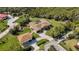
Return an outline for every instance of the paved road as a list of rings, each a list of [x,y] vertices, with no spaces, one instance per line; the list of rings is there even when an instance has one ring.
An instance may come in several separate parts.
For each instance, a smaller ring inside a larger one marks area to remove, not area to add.
[[[49,44],[48,42],[45,46],[45,51],[47,51],[50,46],[53,45],[57,51],[67,51],[60,45],[59,44],[60,42],[67,39],[65,38],[69,36],[68,35],[73,33],[73,31],[68,32],[67,34],[62,37],[64,38],[57,41],[55,41],[55,39],[50,36],[46,35],[45,32],[47,31],[42,32],[44,33],[39,34],[37,33],[40,37],[41,38],[36,38],[37,42],[38,41],[45,38],[45,39],[49,40]],[[35,45],[37,50],[39,48],[34,44],[33,46],[35,47]]]
[[[7,25],[12,26],[13,22],[15,22],[19,17],[12,18],[9,14],[8,18],[9,17]]]
[[[50,41],[49,44],[46,44],[45,47],[46,52],[50,46],[53,45],[56,49],[58,51],[66,51],[63,47],[58,44],[57,41],[53,40],[55,39],[51,37],[43,33],[38,35],[40,36],[40,37],[48,39]]]
[[[67,40],[65,39],[69,36],[68,35],[73,33],[73,31],[68,32],[66,35],[64,35],[62,39],[58,39],[57,43],[59,43],[64,40]]]
[[[47,50],[49,49],[52,44],[56,50],[59,51],[66,51],[63,47],[58,44],[55,40],[52,40],[52,41],[46,44],[45,47],[45,51],[49,51]]]
[[[64,38],[57,41],[53,40],[49,42],[49,43],[45,45],[45,51],[47,51],[50,46],[53,45],[57,51],[67,51],[60,45],[59,44],[60,42],[64,40],[67,40],[65,39],[69,36],[68,35],[73,33],[73,31],[68,32],[66,35],[65,35],[62,37]],[[50,39],[54,39],[52,38],[50,37]]]
[[[18,17],[15,18],[12,18],[13,21],[8,25],[10,25],[4,32],[0,33],[0,39],[6,35],[7,35],[7,33],[14,27],[11,25],[15,24],[15,26],[18,24],[12,23],[18,19]],[[10,17],[10,19],[8,21],[12,19]]]
[[[5,31],[0,34],[0,39],[6,35],[10,30],[11,28],[9,26],[9,28],[5,30]]]

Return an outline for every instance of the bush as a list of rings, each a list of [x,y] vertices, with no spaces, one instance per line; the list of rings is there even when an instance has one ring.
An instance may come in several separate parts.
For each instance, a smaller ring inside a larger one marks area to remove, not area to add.
[[[36,45],[41,46],[39,45],[44,44],[49,40],[44,39],[42,39],[36,43],[38,44]]]
[[[44,50],[44,44],[42,44],[38,47],[40,47],[40,50]]]
[[[14,35],[18,35],[19,29],[18,25],[16,28],[15,26],[15,28],[10,30],[10,33]]]
[[[38,34],[33,32],[32,34],[33,38],[38,38],[40,36]]]
[[[68,39],[74,39],[75,37],[75,35],[73,34],[69,34],[68,37]]]
[[[18,20],[16,22],[20,24],[22,26],[26,26],[26,23],[27,25],[30,21],[29,17],[28,17],[24,15],[23,15],[21,16],[20,16]]]

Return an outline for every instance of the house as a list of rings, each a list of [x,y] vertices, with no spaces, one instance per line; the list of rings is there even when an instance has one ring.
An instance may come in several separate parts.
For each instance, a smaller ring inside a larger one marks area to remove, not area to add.
[[[37,32],[41,30],[49,27],[50,25],[50,24],[47,20],[43,19],[40,20],[36,22],[30,22],[28,25],[32,30]]]
[[[17,38],[19,41],[22,47],[24,47],[28,45],[26,43],[31,40],[32,40],[32,33],[27,33],[19,35],[18,34]]]
[[[7,18],[7,14],[0,14],[0,20],[2,20]]]
[[[43,25],[39,24],[35,23],[37,22],[31,22],[30,21],[29,26],[32,30],[37,31],[41,30],[41,26]]]

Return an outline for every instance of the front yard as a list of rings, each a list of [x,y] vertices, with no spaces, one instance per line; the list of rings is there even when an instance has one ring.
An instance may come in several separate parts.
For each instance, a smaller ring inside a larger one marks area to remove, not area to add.
[[[42,39],[40,40],[36,43],[37,45],[38,47],[39,45],[40,50],[44,50],[44,45],[49,41],[46,39]]]
[[[60,45],[64,48],[69,51],[77,51],[77,48],[76,50],[75,46],[77,43],[78,42],[77,39],[69,39],[71,40],[67,40],[60,42]]]
[[[0,32],[3,32],[7,27],[7,20],[4,20],[0,21]]]
[[[6,36],[1,39],[0,40],[0,51],[16,51],[21,50],[21,46],[20,46],[19,42],[16,37],[9,33],[6,35]]]

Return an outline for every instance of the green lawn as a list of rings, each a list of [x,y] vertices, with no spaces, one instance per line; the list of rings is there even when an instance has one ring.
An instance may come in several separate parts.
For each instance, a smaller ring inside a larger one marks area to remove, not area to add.
[[[43,18],[39,18],[33,17],[35,18],[30,18],[31,21],[37,21]]]
[[[23,34],[29,32],[31,32],[31,29],[27,27],[25,27],[21,30],[23,31],[18,32],[18,34]]]
[[[40,40],[36,43],[39,47],[41,44],[44,44],[49,41],[46,39],[42,39]]]
[[[39,46],[40,50],[44,50],[44,45],[46,44],[42,44]]]
[[[0,39],[0,51],[14,51],[21,50],[21,48],[19,42],[16,37],[10,34],[7,34],[4,38]]]
[[[44,45],[49,41],[46,39],[42,39],[40,40],[36,43],[39,47],[41,49],[39,50],[44,50]]]
[[[36,21],[43,19],[47,20],[48,22],[50,19],[43,18],[31,17],[30,16],[30,20],[35,22]]]
[[[66,49],[66,50],[70,51],[74,51],[78,50],[74,47],[77,43],[77,39],[70,39],[72,40],[67,40],[63,42],[64,41],[60,42],[60,45]]]
[[[37,33],[33,32],[32,35],[35,39],[36,38],[40,37]]]
[[[7,27],[7,20],[2,20],[4,21],[0,21],[0,32],[3,32]]]
[[[25,19],[26,18],[22,15],[23,16],[20,16],[18,20],[15,21],[18,23],[23,22]]]
[[[55,27],[63,24],[64,25],[62,21],[57,21],[53,19],[49,19],[51,20],[47,20],[51,23],[51,25]]]

